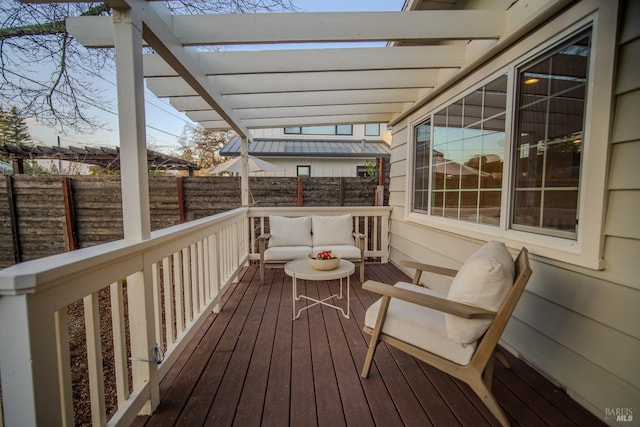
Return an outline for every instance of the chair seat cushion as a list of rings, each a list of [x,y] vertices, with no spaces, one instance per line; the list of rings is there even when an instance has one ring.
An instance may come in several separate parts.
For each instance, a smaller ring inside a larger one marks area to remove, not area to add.
[[[327,250],[331,250],[333,254],[343,259],[354,260],[360,260],[361,256],[360,248],[352,245],[328,245],[326,246],[313,246],[313,253],[315,253]]]
[[[382,332],[414,346],[435,354],[461,365],[468,364],[476,348],[476,343],[464,346],[452,340],[448,337],[444,313],[401,300],[392,298],[388,310]],[[379,299],[367,309],[365,317],[365,325],[373,329],[378,315],[382,299]],[[404,282],[397,282],[396,287],[444,298],[445,296],[427,288]]]
[[[515,263],[503,242],[490,241],[481,247],[465,261],[453,280],[446,299],[494,311],[498,311],[513,284],[515,273]],[[491,323],[490,319],[464,319],[447,313],[446,318],[448,335],[451,339],[463,345],[477,341],[485,332]]]
[[[275,247],[270,247],[264,251],[264,260],[268,262],[275,262],[288,261],[296,259],[302,259],[307,258],[308,254],[312,253],[312,246],[277,246]]]

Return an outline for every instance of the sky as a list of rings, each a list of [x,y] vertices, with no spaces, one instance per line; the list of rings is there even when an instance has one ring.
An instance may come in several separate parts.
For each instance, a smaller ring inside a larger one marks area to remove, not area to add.
[[[96,84],[105,91],[106,97],[111,99],[110,105],[98,106],[93,107],[89,113],[105,124],[105,129],[101,129],[91,134],[78,134],[70,132],[63,134],[54,129],[39,125],[34,119],[27,118],[27,124],[34,142],[45,145],[56,145],[59,137],[61,146],[115,146],[119,144],[116,91],[116,77],[114,69],[104,68],[100,76],[96,77]],[[183,113],[176,110],[169,104],[168,100],[156,98],[150,91],[145,89],[147,129],[147,144],[149,148],[169,154],[176,152],[179,146],[178,141],[186,124],[193,124]],[[302,12],[343,11],[400,11],[405,0],[292,0],[296,7]],[[272,47],[277,49],[318,47],[318,45],[299,45],[289,45]],[[231,47],[227,49],[268,49],[268,46],[261,45],[250,47]],[[368,43],[363,46],[384,45],[380,44]]]

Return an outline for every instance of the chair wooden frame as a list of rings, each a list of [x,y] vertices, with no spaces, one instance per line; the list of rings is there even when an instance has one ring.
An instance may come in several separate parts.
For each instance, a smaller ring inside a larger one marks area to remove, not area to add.
[[[502,355],[496,352],[498,342],[532,273],[529,263],[527,248],[522,248],[515,261],[516,275],[513,286],[498,311],[494,312],[441,298],[414,292],[371,280],[363,284],[364,289],[383,295],[382,301],[374,328],[364,327],[364,331],[372,335],[361,375],[367,379],[378,342],[383,341],[452,376],[468,384],[502,425],[509,427],[510,423],[491,392],[494,356],[506,365],[506,361]],[[385,334],[381,333],[391,298],[397,298],[440,311],[469,319],[488,318],[493,320],[486,332],[478,341],[478,345],[469,363],[464,366]],[[400,264],[416,269],[414,284],[418,284],[423,271],[455,277],[456,270],[412,262],[403,262]]]

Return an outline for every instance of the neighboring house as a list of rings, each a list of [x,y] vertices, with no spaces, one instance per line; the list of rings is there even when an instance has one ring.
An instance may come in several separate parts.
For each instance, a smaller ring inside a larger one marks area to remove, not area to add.
[[[384,138],[390,139],[390,135],[383,125],[377,124],[368,125],[348,125],[301,127],[294,127],[254,130],[254,141],[248,146],[248,153],[270,163],[280,169],[276,172],[251,172],[251,176],[318,177],[349,177],[364,176],[367,171],[366,163],[383,158],[388,165],[391,150]],[[219,152],[222,157],[239,156],[241,151],[241,138],[234,138]]]

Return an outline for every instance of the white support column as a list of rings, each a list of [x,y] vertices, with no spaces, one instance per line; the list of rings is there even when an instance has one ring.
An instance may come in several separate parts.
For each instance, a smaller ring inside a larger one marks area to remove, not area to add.
[[[249,207],[249,176],[248,153],[248,141],[246,137],[242,137],[241,142],[241,199],[242,207]]]
[[[115,58],[116,64],[120,147],[120,158],[124,236],[126,240],[142,240],[150,238],[150,222],[148,184],[148,172],[145,123],[144,90],[144,78],[142,60],[142,20],[132,10],[117,10],[113,9]]]
[[[144,240],[150,238],[150,220],[144,98],[144,80],[142,60],[142,20],[138,8],[124,10],[113,9],[113,28],[116,66],[119,122],[121,178],[124,236],[126,240],[135,241]],[[159,378],[157,364],[152,361],[153,348],[160,337],[156,335],[154,327],[152,268],[151,264],[145,264],[144,270],[127,277],[127,289],[130,301],[136,301],[135,305],[129,304],[131,354],[135,360],[132,364],[134,390],[147,382],[149,385],[149,399],[140,413],[145,414],[153,413],[159,402]]]

